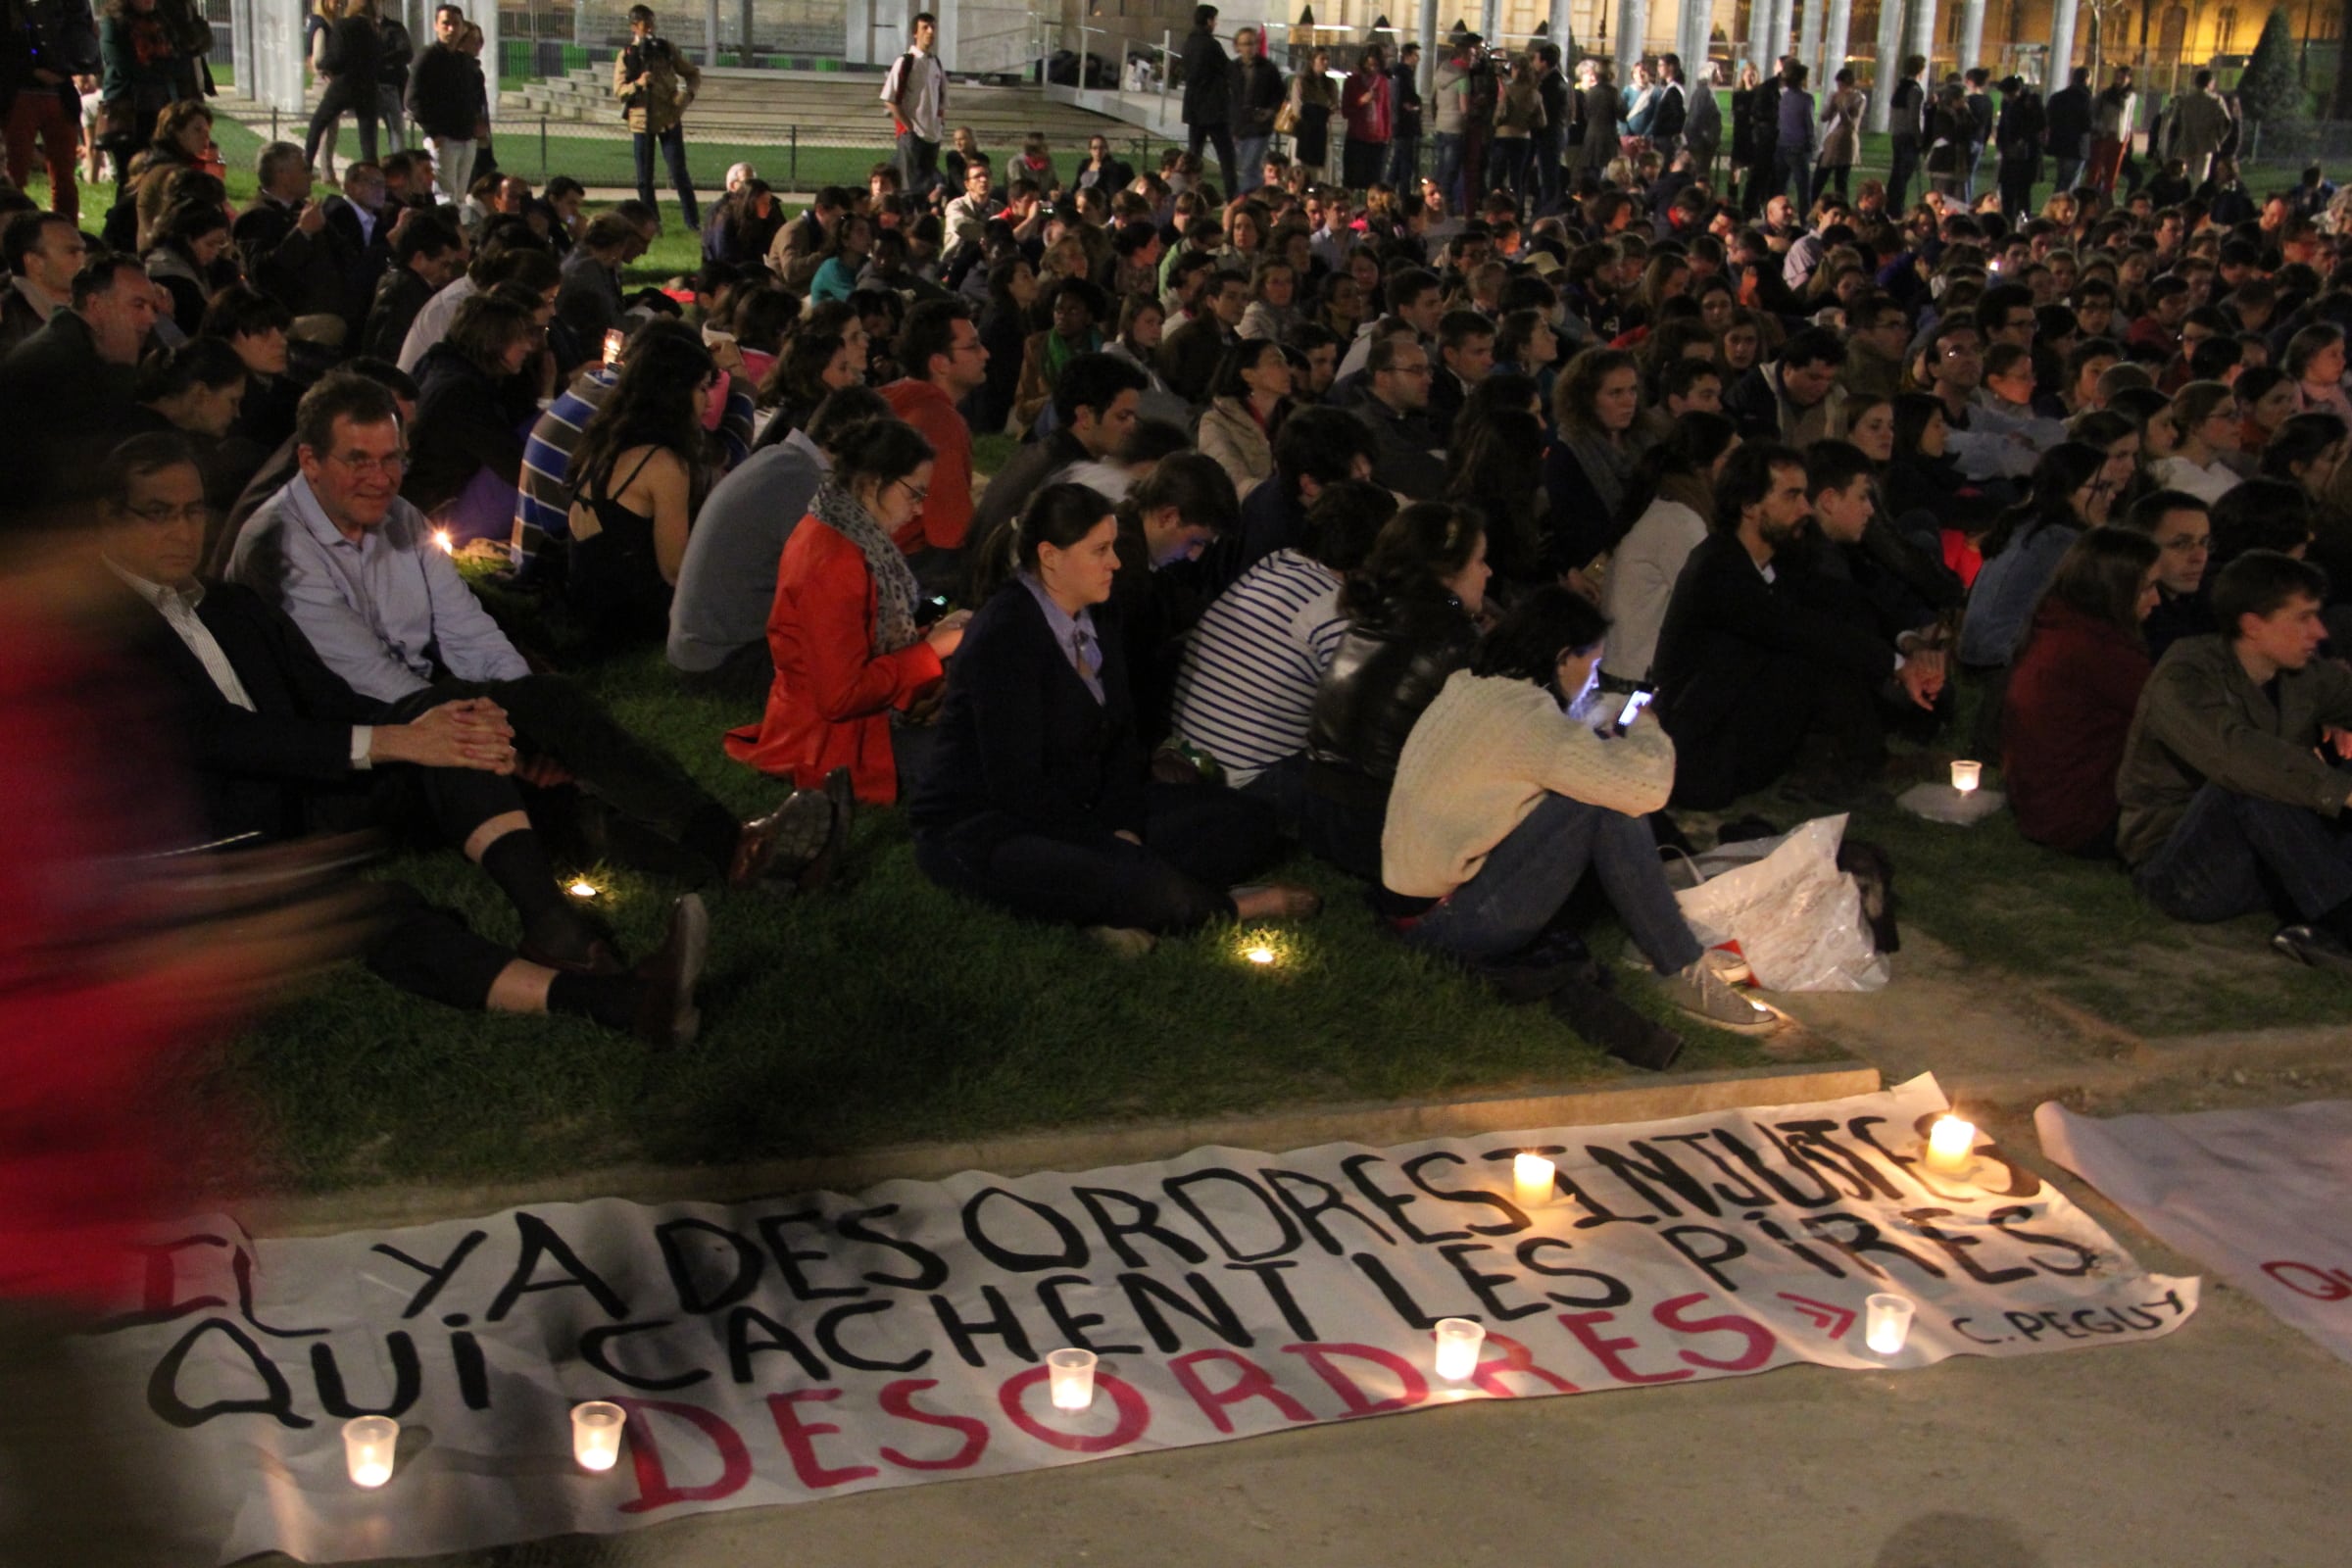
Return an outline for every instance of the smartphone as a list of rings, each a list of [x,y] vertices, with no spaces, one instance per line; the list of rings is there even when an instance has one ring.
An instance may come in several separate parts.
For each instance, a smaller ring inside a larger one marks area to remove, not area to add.
[[[944,594],[918,597],[914,607],[914,618],[918,626],[927,627],[938,621],[948,612],[949,600]]]
[[[620,364],[626,334],[619,328],[608,329],[604,337],[603,354],[603,363],[608,368]]]
[[[1614,728],[1617,735],[1625,734],[1654,699],[1655,689],[1648,686],[1641,686],[1629,695],[1615,721]]]

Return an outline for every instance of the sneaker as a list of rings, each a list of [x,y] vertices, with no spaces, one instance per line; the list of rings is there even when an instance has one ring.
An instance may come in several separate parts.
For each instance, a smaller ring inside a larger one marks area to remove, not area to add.
[[[1753,969],[1740,954],[1732,948],[1720,947],[1707,950],[1697,962],[1710,970],[1727,985],[1740,986],[1753,983]]]
[[[1157,946],[1154,933],[1138,928],[1124,928],[1105,926],[1085,927],[1085,934],[1100,946],[1121,957],[1132,958],[1150,954]]]
[[[2341,973],[2352,973],[2352,947],[2341,937],[2325,927],[2297,924],[2283,927],[2273,936],[2271,944],[2275,951],[2309,966],[2331,969]]]
[[[1745,997],[1727,981],[1705,956],[1663,983],[1669,1001],[1681,1010],[1721,1027],[1751,1030],[1771,1028],[1778,1020],[1771,1010]]]

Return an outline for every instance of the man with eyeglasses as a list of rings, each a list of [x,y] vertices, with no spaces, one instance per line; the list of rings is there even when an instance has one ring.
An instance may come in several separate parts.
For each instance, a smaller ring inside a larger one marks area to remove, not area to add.
[[[1434,500],[1445,489],[1445,471],[1439,440],[1427,415],[1434,369],[1427,352],[1408,328],[1378,337],[1369,350],[1363,381],[1365,396],[1353,412],[1372,433],[1375,455],[1372,481],[1415,501]]]
[[[489,697],[513,721],[524,779],[554,789],[577,782],[581,807],[594,800],[612,850],[628,849],[692,881],[756,886],[781,858],[814,859],[825,847],[832,817],[792,802],[768,817],[741,822],[701,789],[671,760],[633,737],[580,687],[561,677],[535,674],[476,600],[419,512],[398,496],[409,457],[391,392],[372,380],[337,372],[305,394],[296,419],[300,474],[252,517],[230,556],[229,574],[286,612],[327,666],[360,694],[410,712],[457,697]]]
[[[320,661],[295,626],[252,590],[234,583],[207,586],[197,578],[208,514],[194,453],[181,437],[157,433],[132,438],[108,458],[97,538],[105,571],[161,619],[133,640],[178,722],[211,837],[272,840],[366,829],[443,842],[480,866],[512,904],[524,933],[518,950],[496,945],[396,883],[388,917],[363,952],[369,968],[397,987],[455,1007],[513,1012],[568,1012],[663,1048],[691,1041],[698,1022],[693,994],[708,943],[708,918],[694,894],[677,901],[667,943],[634,970],[624,970],[608,937],[564,897],[517,784],[514,726],[492,698],[436,692],[392,704],[357,693]]]
[[[893,413],[923,435],[935,453],[930,490],[913,520],[894,540],[909,558],[919,583],[930,593],[949,592],[960,581],[966,538],[973,514],[971,431],[959,409],[965,399],[986,382],[989,352],[981,342],[970,309],[959,299],[934,299],[910,308],[896,344],[896,358],[907,374],[882,387],[881,395]]]
[[[1940,318],[1931,337],[1921,346],[1914,363],[1915,380],[1943,404],[1947,428],[1946,449],[1970,480],[1981,481],[1998,478],[2022,479],[2030,475],[2039,454],[2026,438],[2010,430],[1989,428],[1981,418],[1977,395],[1984,376],[1984,351],[1975,319],[1965,312]]]

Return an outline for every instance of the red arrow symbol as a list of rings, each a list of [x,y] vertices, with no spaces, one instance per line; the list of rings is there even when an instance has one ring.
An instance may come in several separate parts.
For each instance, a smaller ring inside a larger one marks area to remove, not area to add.
[[[1792,1301],[1802,1315],[1824,1329],[1832,1340],[1841,1339],[1854,1322],[1857,1314],[1852,1310],[1788,1293],[1778,1293],[1781,1298]]]

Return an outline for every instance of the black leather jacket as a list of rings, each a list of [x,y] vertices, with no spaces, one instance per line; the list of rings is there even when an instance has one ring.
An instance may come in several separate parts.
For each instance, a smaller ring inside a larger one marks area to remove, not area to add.
[[[1451,595],[1400,597],[1355,618],[1318,688],[1310,719],[1307,755],[1317,773],[1353,775],[1385,793],[1413,725],[1451,674],[1469,664],[1479,637],[1476,625]]]

